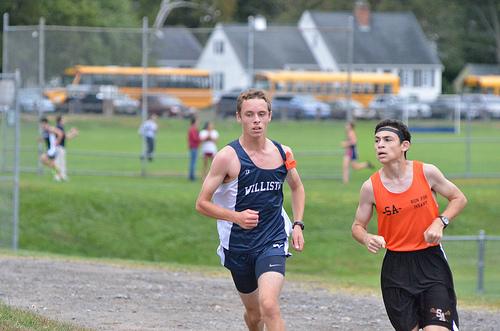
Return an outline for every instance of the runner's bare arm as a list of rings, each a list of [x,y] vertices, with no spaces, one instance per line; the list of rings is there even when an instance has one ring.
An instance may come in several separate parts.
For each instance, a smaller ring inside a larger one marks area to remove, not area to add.
[[[291,190],[292,204],[293,220],[303,220],[303,217],[305,205],[305,190],[296,167],[288,170],[288,174],[286,179],[289,186]],[[294,248],[298,251],[302,251],[304,247],[304,239],[301,227],[296,226],[293,230],[292,235],[292,243]],[[287,146],[282,146],[287,154],[287,161],[295,161],[292,150]]]
[[[228,178],[233,179],[235,171],[234,166],[238,167],[236,154],[231,147],[227,146],[216,154],[206,178],[205,179],[196,202],[196,210],[202,214],[217,219],[225,220],[236,223],[245,229],[251,229],[258,225],[258,212],[253,210],[248,209],[241,212],[237,212],[217,205],[212,202],[213,195],[217,188]]]
[[[373,188],[370,180],[366,180],[362,186],[360,193],[359,205],[358,205],[354,221],[352,225],[352,235],[355,240],[366,246],[369,251],[376,254],[380,248],[385,248],[385,239],[381,236],[368,233],[367,228],[373,213],[374,197]]]
[[[467,200],[465,196],[457,186],[447,179],[437,167],[431,164],[424,164],[424,173],[432,190],[443,196],[449,201],[444,211],[440,215],[447,217],[450,221],[460,213],[467,203]],[[436,218],[424,233],[425,240],[430,243],[439,243],[442,237],[444,225],[440,218]]]

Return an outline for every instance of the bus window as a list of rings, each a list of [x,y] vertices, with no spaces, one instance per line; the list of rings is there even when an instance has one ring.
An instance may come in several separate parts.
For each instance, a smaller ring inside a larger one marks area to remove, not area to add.
[[[93,84],[93,80],[91,75],[89,74],[82,74],[81,76],[80,74],[80,79],[79,84],[87,85],[91,85]]]

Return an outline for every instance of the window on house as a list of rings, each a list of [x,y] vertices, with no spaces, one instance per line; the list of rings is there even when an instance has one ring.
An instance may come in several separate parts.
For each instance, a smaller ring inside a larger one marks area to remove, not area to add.
[[[214,40],[214,53],[217,54],[223,54],[224,52],[224,42],[220,40],[216,40],[215,42]]]
[[[422,70],[420,69],[415,69],[413,72],[413,86],[416,87],[422,87]]]
[[[215,72],[213,75],[213,88],[216,90],[223,90],[224,88],[224,73],[222,72]]]
[[[434,85],[434,71],[432,70],[425,70],[423,71],[422,80],[422,85],[428,87],[433,87]]]
[[[400,69],[398,73],[398,74],[400,78],[400,86],[402,87],[406,87],[411,86],[410,78],[411,74],[411,71],[409,70],[404,69]]]

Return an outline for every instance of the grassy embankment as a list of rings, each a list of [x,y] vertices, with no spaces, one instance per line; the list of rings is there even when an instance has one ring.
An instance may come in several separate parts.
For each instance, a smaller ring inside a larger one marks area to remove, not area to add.
[[[194,211],[194,204],[201,182],[192,183],[181,177],[72,176],[69,183],[54,183],[49,176],[23,173],[21,183],[21,204],[20,245],[21,249],[91,257],[119,258],[215,267],[219,263],[215,253],[218,240],[214,221],[201,216]],[[371,255],[351,238],[350,228],[357,203],[360,184],[371,174],[367,169],[353,174],[352,182],[344,186],[337,180],[304,179],[307,201],[304,219],[306,223],[306,250],[290,259],[287,267],[290,278],[313,279],[335,286],[378,290],[380,264],[383,254]],[[137,118],[96,119],[92,118],[70,118],[68,126],[77,125],[82,134],[69,144],[69,169],[139,171],[138,152],[142,143],[136,133],[139,122]],[[321,122],[273,122],[269,132],[271,137],[294,148],[297,156],[299,171],[305,175],[339,173],[342,156],[338,154],[343,134],[343,123]],[[485,295],[475,294],[477,249],[475,242],[445,242],[445,247],[454,275],[459,299],[462,303],[487,304],[500,307],[500,242],[487,242]],[[500,208],[497,202],[500,191],[500,178],[487,179],[457,179],[453,181],[467,194],[470,203],[466,209],[446,231],[446,235],[475,235],[481,228],[491,235],[500,235]],[[158,142],[159,158],[148,167],[148,173],[186,173],[186,137],[187,121],[161,120]],[[408,157],[436,164],[447,174],[463,172],[465,145],[456,143],[426,143],[427,138],[456,138],[451,134],[414,134],[414,143]],[[499,142],[483,142],[472,145],[472,171],[477,173],[500,172]],[[359,151],[362,159],[375,160],[372,149],[374,122],[360,122],[357,129],[359,137]],[[474,123],[472,135],[479,137],[500,137],[500,122]],[[240,128],[232,122],[216,123],[221,135],[219,146],[224,144],[238,135]],[[22,146],[33,149],[36,131],[34,122],[24,121]],[[102,157],[83,155],[74,158],[71,154],[79,151],[101,151]],[[106,151],[117,153],[134,153],[112,158],[104,156]],[[23,152],[23,163],[28,164],[33,156]],[[290,210],[289,190],[285,190],[287,199],[286,208]],[[372,232],[376,228],[374,219],[370,225]]]

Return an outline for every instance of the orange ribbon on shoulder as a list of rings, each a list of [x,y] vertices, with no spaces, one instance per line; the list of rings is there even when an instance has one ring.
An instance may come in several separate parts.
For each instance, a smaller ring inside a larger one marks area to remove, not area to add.
[[[290,169],[296,168],[296,160],[290,158],[292,157],[292,156],[290,152],[288,150],[286,153],[285,165],[287,170],[292,170]]]

